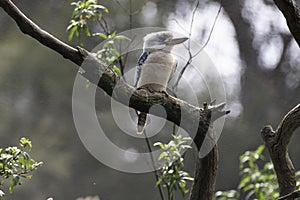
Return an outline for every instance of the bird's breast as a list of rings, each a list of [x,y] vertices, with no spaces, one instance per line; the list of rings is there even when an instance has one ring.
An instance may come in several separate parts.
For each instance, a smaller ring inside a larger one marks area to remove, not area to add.
[[[154,52],[150,54],[145,62],[142,67],[141,75],[137,85],[137,87],[141,87],[147,85],[147,87],[151,87],[153,90],[161,92],[161,91],[165,91],[167,86],[168,81],[173,70],[176,65],[176,62],[173,56],[169,53],[162,52],[158,51],[159,52]]]

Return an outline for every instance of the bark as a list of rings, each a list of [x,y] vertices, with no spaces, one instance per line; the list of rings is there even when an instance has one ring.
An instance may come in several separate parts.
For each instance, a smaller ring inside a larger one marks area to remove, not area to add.
[[[83,61],[83,58],[79,53],[77,49],[70,46],[59,40],[52,35],[42,29],[23,14],[11,1],[7,0],[1,0],[0,5],[9,16],[14,19],[20,29],[23,33],[28,35],[34,38],[42,44],[52,49],[62,55],[63,57],[72,61],[76,64],[80,66]]]
[[[299,47],[300,45],[300,13],[298,8],[294,0],[274,0],[274,2],[279,9],[281,11],[285,18],[288,26],[291,33],[295,39]]]
[[[218,168],[218,150],[217,143],[214,130],[212,125],[211,124],[207,124],[204,126],[208,127],[207,134],[208,135],[210,139],[210,143],[213,147],[213,148],[208,155],[201,159],[197,156],[194,177],[194,183],[193,183],[191,192],[190,196],[190,200],[212,200],[214,196],[215,192],[215,188],[217,172]],[[194,139],[196,145],[199,150],[201,146],[199,146],[198,142],[203,140],[196,135]],[[207,105],[204,105],[204,108],[207,108]],[[210,105],[214,105],[213,101]]]
[[[262,137],[268,150],[274,166],[276,173],[279,186],[279,190],[280,196],[288,195],[294,193],[296,189],[296,183],[295,170],[289,156],[288,151],[288,145],[292,136],[294,132],[300,125],[300,103],[297,106],[287,113],[275,131],[273,129],[271,126],[266,126],[261,130]],[[285,199],[295,199],[290,197]]]
[[[215,188],[216,178],[218,166],[218,150],[217,145],[215,145],[211,152],[204,158],[202,159],[197,159],[196,162],[194,181],[192,190],[190,198],[190,200],[212,200],[214,196],[215,192]]]

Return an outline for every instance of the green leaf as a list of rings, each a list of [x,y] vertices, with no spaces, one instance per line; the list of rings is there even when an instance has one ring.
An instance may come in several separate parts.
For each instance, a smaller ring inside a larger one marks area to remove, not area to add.
[[[116,36],[116,31],[114,31],[109,37],[111,38],[115,36]]]
[[[183,137],[182,140],[187,141],[189,141],[193,139],[190,137]]]
[[[91,83],[88,79],[86,82],[85,88],[86,86],[86,90],[87,89],[90,87]]]
[[[184,177],[182,178],[183,180],[194,181],[194,178],[190,177]]]
[[[19,157],[18,159],[20,164],[22,165],[20,166],[25,166],[25,162],[26,163],[24,158],[23,157]]]
[[[115,36],[114,39],[117,40],[126,40],[131,41],[131,39],[127,37],[122,35],[117,35],[119,36]]]
[[[32,170],[34,170],[38,167],[42,166],[43,164],[43,162],[36,162],[31,166]]]
[[[176,147],[176,143],[172,140],[168,143],[167,147],[169,148],[172,147]]]
[[[167,152],[162,152],[159,157],[158,160],[160,160],[167,156]]]
[[[74,33],[78,31],[78,27],[76,26],[75,26],[71,29],[71,33],[70,31],[68,38],[68,41],[72,41],[74,34]]]
[[[75,26],[77,26],[78,22],[74,20],[70,20],[70,24],[67,26],[66,30],[68,31],[74,27]]]
[[[118,58],[119,56],[120,58],[120,53],[115,49],[110,49],[110,52]]]
[[[112,69],[116,74],[120,76],[121,74],[121,73],[120,69],[114,66]]]
[[[104,39],[107,39],[108,38],[105,34],[101,33],[94,33],[93,36],[98,36]]]
[[[1,156],[2,160],[2,162],[4,166],[8,164],[6,163],[9,163],[13,158],[13,156],[9,154],[2,154],[2,158]]]
[[[245,155],[242,155],[240,158],[240,162],[243,163],[247,163],[245,162],[249,161],[250,157]]]
[[[21,147],[22,145],[24,147],[29,146],[30,150],[32,148],[32,144],[30,140],[24,137],[23,136],[20,140]]]
[[[107,8],[105,6],[101,5],[92,5],[91,7],[95,9],[100,9],[107,13],[109,12]]]
[[[175,149],[173,153],[175,153],[179,159],[181,156],[180,152],[176,150]]]
[[[238,187],[240,189],[241,189],[247,185],[251,180],[251,176],[250,175],[245,177],[241,180],[241,181]]]
[[[24,177],[27,179],[31,179],[32,177],[32,175],[28,175]]]
[[[111,45],[109,44],[111,43],[107,42],[105,43],[104,44],[102,48],[104,49],[106,49]]]
[[[1,189],[0,191],[0,197],[4,197],[5,195],[5,194]]]
[[[247,192],[248,191],[252,190],[254,187],[254,185],[252,184],[251,184],[247,185],[247,186],[243,188],[243,191]]]
[[[191,149],[193,148],[189,145],[181,145],[182,148],[187,149]]]
[[[84,25],[83,28],[86,35],[87,36],[91,36],[89,29],[87,25]]]
[[[14,175],[10,185],[9,190],[10,194],[14,193],[13,192],[13,189],[16,185],[21,184],[20,180],[20,176],[18,175]]]
[[[156,183],[156,186],[160,185],[163,179],[163,177],[159,177],[159,178]]]
[[[255,152],[256,153],[259,155],[262,153],[265,147],[264,145],[260,145]]]
[[[275,169],[274,168],[273,164],[270,162],[269,162],[265,164],[263,169],[266,171],[271,170]],[[296,175],[297,177],[297,174]]]
[[[162,149],[165,150],[166,149],[166,145],[160,142],[156,142],[155,144],[154,142],[154,146],[158,146]]]

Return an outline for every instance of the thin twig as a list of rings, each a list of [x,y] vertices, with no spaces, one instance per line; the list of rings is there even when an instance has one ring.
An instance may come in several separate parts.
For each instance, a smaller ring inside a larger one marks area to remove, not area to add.
[[[129,48],[132,43],[132,41],[134,41],[136,37],[136,35],[132,36],[130,36],[131,40],[131,43],[130,41],[125,49],[129,49]],[[125,68],[127,61],[128,57],[128,53],[126,53],[124,57],[124,63],[123,61],[124,67]],[[130,33],[131,35],[131,32]]]
[[[132,0],[130,0],[129,8],[129,12],[126,13],[129,15],[129,28],[131,31],[132,27],[132,19],[133,15],[132,10]],[[128,56],[128,52],[124,57],[124,65],[123,72],[125,67],[125,66],[127,62]],[[129,43],[128,46],[129,47],[131,43]],[[131,32],[130,33],[131,35]]]
[[[207,45],[209,42],[212,35],[213,31],[215,27],[215,25],[220,14],[222,9],[222,0],[220,2],[220,6],[216,16],[213,23],[211,30],[207,39],[205,43],[204,44],[196,54],[194,54],[194,57],[198,55]]]
[[[188,50],[189,54],[189,58],[185,65],[180,72],[178,77],[174,85],[173,86],[173,90],[177,90],[177,89],[179,82],[181,79],[183,75],[183,74],[192,61],[193,57],[190,50]]]
[[[132,0],[129,0],[129,28],[131,31],[133,23],[133,19],[132,4]]]
[[[195,15],[197,10],[199,6],[199,1],[201,0],[198,0],[194,9],[192,13],[192,17],[190,25],[189,33],[189,37],[190,39],[192,35],[192,31],[194,22]],[[190,46],[191,40],[188,40],[188,47],[190,50]]]
[[[194,9],[193,10],[192,14],[191,18],[192,17],[189,30],[189,37],[190,39],[188,41],[188,46],[185,48],[188,50],[189,54],[189,58],[185,65],[180,72],[179,76],[177,80],[173,86],[173,90],[177,90],[177,87],[181,78],[182,77],[184,72],[191,62],[193,57],[191,53],[190,47],[191,43],[191,39],[193,26],[195,15],[197,10],[199,6],[199,1],[201,0],[198,0]]]
[[[145,138],[148,150],[150,154],[151,161],[153,166],[153,172],[155,176],[156,182],[159,180],[159,175],[156,169],[155,168],[155,161],[152,153],[152,149],[150,141],[146,133],[146,131],[143,131]],[[164,194],[160,184],[158,185],[157,186],[162,200],[166,199],[164,197]]]
[[[193,10],[191,22],[190,27],[189,37],[190,39],[188,43],[188,46],[186,47],[189,53],[189,58],[185,65],[180,72],[180,73],[177,80],[173,86],[173,89],[177,89],[177,87],[183,75],[187,68],[190,64],[191,63],[193,58],[197,56],[208,44],[210,40],[215,26],[218,18],[221,12],[222,6],[222,0],[220,0],[220,5],[219,9],[215,18],[211,29],[208,37],[206,41],[202,47],[193,55],[191,52],[190,46],[191,40],[192,31],[195,14],[196,10],[199,5],[199,1],[198,1],[194,10]]]
[[[108,24],[104,16],[101,16],[101,19],[99,16],[99,19],[98,17],[96,21],[101,28],[105,34],[107,36],[111,34],[111,32],[110,32]]]
[[[120,6],[122,10],[128,14],[128,12],[126,8],[117,0],[114,1]]]
[[[132,1],[133,0],[129,0],[129,11],[121,4],[119,0],[115,0],[115,1],[123,10],[129,17],[129,29],[131,30],[133,27],[133,16],[137,14],[141,11],[141,8],[136,10],[137,11],[133,11],[132,4],[133,6]],[[124,75],[123,72],[124,74],[124,69],[126,65],[128,57],[128,53],[123,57],[124,59],[124,61],[122,61],[122,66],[120,62],[121,71],[122,75]],[[132,44],[130,42],[127,47],[128,47]]]
[[[172,18],[171,20],[176,22],[176,23],[182,30],[183,31],[187,33],[188,33],[186,30],[179,22],[176,18]]]

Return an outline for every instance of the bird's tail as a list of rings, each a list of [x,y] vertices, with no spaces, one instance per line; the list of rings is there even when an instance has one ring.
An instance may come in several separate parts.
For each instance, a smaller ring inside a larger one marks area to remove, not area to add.
[[[147,113],[141,112],[142,113],[138,114],[138,119],[137,130],[137,134],[142,134],[145,128],[147,116]]]

